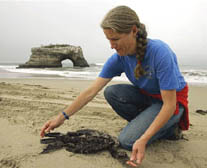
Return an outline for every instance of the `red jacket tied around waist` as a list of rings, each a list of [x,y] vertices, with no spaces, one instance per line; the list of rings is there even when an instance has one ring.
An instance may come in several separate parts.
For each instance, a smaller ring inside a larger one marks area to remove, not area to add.
[[[180,91],[176,92],[176,109],[174,113],[175,115],[179,113],[179,103],[183,105],[184,108],[184,112],[179,122],[179,125],[182,130],[188,130],[189,128],[189,117],[188,100],[188,85],[187,85]],[[150,94],[143,90],[141,90],[141,94],[142,93],[144,94],[152,97],[155,98],[162,100],[161,94]]]

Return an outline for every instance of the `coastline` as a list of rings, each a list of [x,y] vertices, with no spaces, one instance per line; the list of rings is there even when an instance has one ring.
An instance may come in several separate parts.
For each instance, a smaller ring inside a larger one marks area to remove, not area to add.
[[[116,168],[121,167],[120,163],[111,157],[107,151],[96,154],[88,155],[75,154],[62,150],[56,151],[52,153],[44,155],[39,155],[44,146],[40,144],[40,130],[45,121],[46,121],[58,113],[73,101],[78,94],[94,81],[90,80],[52,79],[45,79],[41,78],[0,78],[0,125],[1,129],[0,134],[1,139],[0,144],[1,149],[0,156],[0,166],[8,167],[11,165],[22,168],[35,167],[54,168],[58,167],[65,168],[70,166],[74,168],[83,167],[87,168],[100,167],[100,168],[111,167]],[[207,110],[206,98],[207,86],[193,86],[189,85],[189,98],[190,120],[191,125],[189,131],[183,131],[184,137],[189,140],[169,141],[165,140],[160,142],[156,142],[147,148],[145,159],[143,163],[140,167],[145,168],[149,167],[158,168],[182,168],[197,167],[202,168],[207,167],[207,152],[205,148],[207,145],[207,125],[206,121],[207,115],[200,115],[194,111],[200,109]],[[102,90],[92,101],[76,114],[67,122],[56,130],[62,132],[73,131],[79,129],[88,128],[97,129],[108,133],[117,137],[121,129],[126,125],[125,121],[115,114],[111,108],[104,99]],[[112,81],[108,85],[124,82]]]

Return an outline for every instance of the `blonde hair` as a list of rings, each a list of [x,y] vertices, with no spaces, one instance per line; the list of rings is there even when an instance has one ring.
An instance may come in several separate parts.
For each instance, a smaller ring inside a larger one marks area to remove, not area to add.
[[[137,43],[136,52],[137,64],[134,70],[135,77],[138,79],[138,78],[142,76],[146,73],[142,67],[141,64],[142,60],[143,61],[147,45],[147,33],[145,27],[145,25],[141,23],[135,11],[130,8],[126,6],[117,6],[109,11],[104,18],[101,23],[101,27],[104,29],[111,29],[117,32],[118,33],[130,33],[134,24],[138,29],[137,37],[136,39]]]

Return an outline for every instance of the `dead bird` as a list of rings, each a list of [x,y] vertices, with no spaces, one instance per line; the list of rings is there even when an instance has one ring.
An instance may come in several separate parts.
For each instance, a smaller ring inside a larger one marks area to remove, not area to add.
[[[46,144],[48,145],[43,149],[44,150],[40,153],[43,154],[48,153],[54,151],[64,148],[68,151],[70,152],[82,154],[93,154],[102,151],[109,151],[113,158],[117,159],[120,163],[126,167],[130,167],[125,162],[129,160],[127,153],[120,148],[120,144],[117,138],[111,136],[105,133],[96,130],[88,129],[82,129],[84,130],[80,130],[73,132],[68,132],[64,134],[57,132],[49,133],[45,134],[45,138],[41,139],[39,143]]]

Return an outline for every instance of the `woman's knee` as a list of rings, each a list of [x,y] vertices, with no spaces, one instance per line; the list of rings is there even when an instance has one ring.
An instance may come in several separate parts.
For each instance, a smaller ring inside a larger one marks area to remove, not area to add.
[[[110,97],[112,90],[111,91],[111,86],[107,86],[104,91],[104,96],[107,100],[108,98],[109,97]]]
[[[111,96],[112,98],[115,94],[116,96],[116,92],[117,88],[116,85],[110,85],[112,86],[107,86],[104,91],[104,96],[107,101],[111,99]]]
[[[123,147],[124,149],[131,150],[133,145],[133,144],[130,143],[129,139],[125,136],[121,134],[120,134],[118,138],[119,142],[122,148]]]
[[[133,137],[131,134],[131,136],[126,133],[126,134],[122,132],[121,132],[118,138],[120,144],[123,148],[128,150],[132,150],[133,145],[136,140],[140,138],[139,137],[142,135],[136,135],[136,138],[133,134]]]

